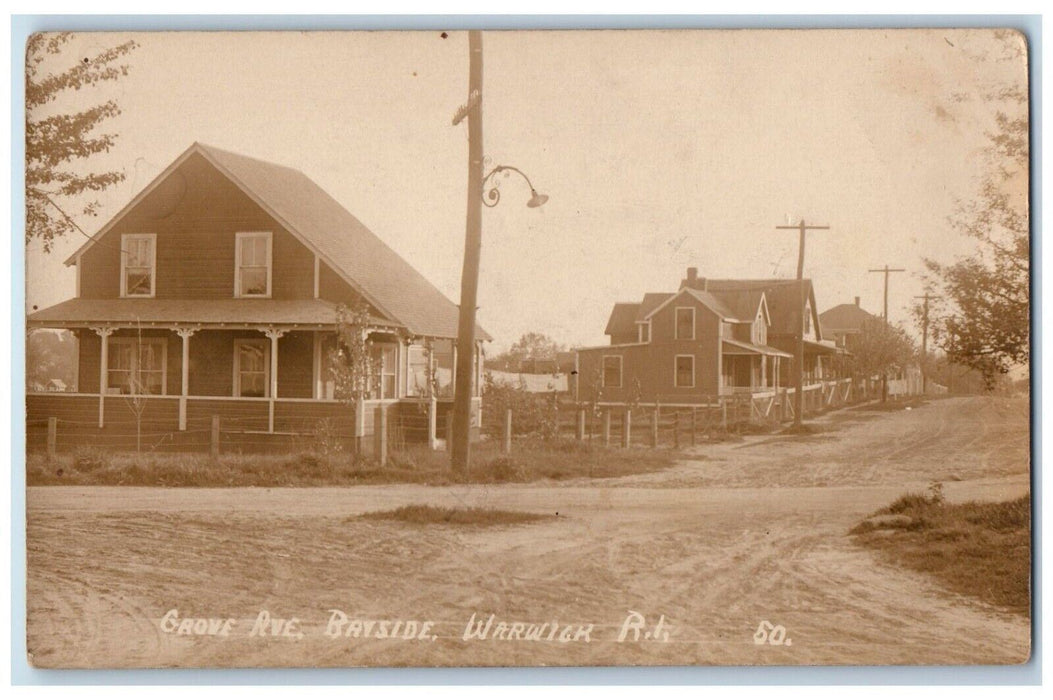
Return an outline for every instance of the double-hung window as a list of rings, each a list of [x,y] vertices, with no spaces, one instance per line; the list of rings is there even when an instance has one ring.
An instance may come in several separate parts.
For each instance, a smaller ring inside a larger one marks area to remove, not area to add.
[[[237,232],[236,237],[235,270],[235,297],[271,297],[272,259],[272,232]]]
[[[115,393],[129,395],[160,395],[165,393],[166,369],[166,344],[163,338],[142,339],[122,337],[113,337],[108,340],[107,367],[107,393]]]
[[[269,365],[270,359],[269,342],[261,339],[235,340],[234,355],[234,392],[237,397],[255,397],[260,398],[268,396]]]
[[[428,362],[430,354],[426,348],[418,345],[409,345],[407,353],[408,377],[407,396],[416,397],[429,397],[432,393],[432,373],[429,369]]]
[[[676,355],[675,361],[674,385],[678,388],[693,388],[695,384],[694,369],[695,355]]]
[[[375,386],[372,398],[385,399],[397,398],[396,392],[397,364],[397,354],[395,345],[375,344],[370,347],[370,352],[376,367]]]
[[[151,297],[155,296],[156,270],[156,234],[123,234],[121,238],[121,296],[126,297]]]
[[[602,384],[604,388],[620,388],[622,385],[622,357],[618,355],[605,355],[602,359]]]
[[[677,307],[675,310],[675,339],[680,340],[694,340],[695,336],[695,309],[692,307]]]

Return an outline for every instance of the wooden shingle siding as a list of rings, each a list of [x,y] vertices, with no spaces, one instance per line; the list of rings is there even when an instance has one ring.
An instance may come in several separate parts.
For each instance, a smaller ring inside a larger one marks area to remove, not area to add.
[[[324,432],[322,427],[327,427],[331,435],[338,438],[353,439],[355,423],[354,406],[340,402],[279,402],[275,406],[275,430],[279,432],[292,432],[310,434]]]
[[[264,400],[243,400],[193,399],[188,402],[188,416],[187,420],[188,430],[200,431],[211,428],[212,416],[219,416],[222,431],[255,431],[260,432],[268,430],[269,414],[268,402]]]
[[[262,333],[254,330],[200,330],[190,338],[189,396],[233,396],[233,352],[235,339],[266,339]],[[313,337],[310,331],[286,333],[279,341],[278,398],[313,398]],[[79,393],[97,393],[99,389],[100,337],[91,330],[80,331],[79,353]],[[143,339],[161,337],[167,338],[167,364],[166,391],[169,396],[178,396],[181,392],[182,339],[169,330],[145,329],[141,332]],[[137,337],[139,332],[132,329],[120,329],[110,338]]]
[[[193,299],[216,298],[228,299],[234,297],[235,233],[239,231],[272,231],[273,237],[272,298],[313,299],[314,255],[237,187],[199,155],[195,154],[121,219],[81,257],[81,296],[85,298],[114,298],[120,296],[120,255],[121,235],[125,233],[156,233],[157,237],[155,297],[160,299],[173,298]]]
[[[674,304],[669,304],[652,316],[652,337],[650,343],[595,348],[579,351],[579,398],[584,401],[592,400],[594,379],[601,366],[603,355],[617,355],[622,357],[622,386],[618,388],[603,388],[601,400],[612,402],[628,401],[633,391],[634,380],[639,380],[641,402],[651,403],[657,400],[666,403],[696,403],[709,400],[718,393],[720,346],[720,318],[703,304],[685,295]],[[675,319],[676,307],[692,306],[696,308],[694,340],[675,340]],[[676,387],[674,380],[676,355],[694,355],[694,387]]]
[[[224,331],[210,330],[197,332],[190,338],[189,351],[189,394],[196,396],[232,396],[233,388],[233,347],[236,338],[263,338],[262,334],[250,331]]]
[[[88,329],[77,330],[79,356],[78,361],[78,382],[77,391],[83,393],[99,393],[99,370],[101,347],[101,339],[97,334]]]
[[[330,267],[325,262],[319,262],[319,298],[339,304],[349,305],[357,302],[361,297],[355,290]],[[370,303],[369,308],[371,314],[377,316],[384,315]]]
[[[279,341],[278,398],[313,398],[313,332],[293,332],[285,335]]]

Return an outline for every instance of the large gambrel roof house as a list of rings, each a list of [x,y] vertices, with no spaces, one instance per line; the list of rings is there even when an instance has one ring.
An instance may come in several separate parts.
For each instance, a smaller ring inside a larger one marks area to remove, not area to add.
[[[31,416],[60,413],[59,399],[79,404],[76,414],[83,419],[85,403],[98,402],[98,427],[126,418],[117,398],[134,395],[154,396],[155,425],[181,431],[222,407],[252,430],[269,433],[296,432],[310,421],[333,414],[348,415],[336,397],[328,368],[340,305],[366,302],[370,316],[369,338],[380,369],[371,399],[381,403],[418,399],[436,377],[443,398],[452,391],[458,307],[331,196],[299,170],[195,142],[65,261],[77,269],[77,296],[29,315],[27,326],[71,329],[78,335],[78,385],[70,395],[28,400]],[[475,357],[489,336],[478,328]]]

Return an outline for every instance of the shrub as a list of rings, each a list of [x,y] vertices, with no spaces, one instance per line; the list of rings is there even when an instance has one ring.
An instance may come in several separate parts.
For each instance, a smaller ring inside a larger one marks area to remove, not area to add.
[[[552,515],[474,507],[448,508],[426,505],[409,505],[392,510],[366,513],[357,518],[369,520],[392,520],[415,524],[464,525],[489,526],[517,524],[554,518]]]
[[[494,481],[499,482],[517,482],[529,480],[527,473],[523,468],[512,456],[504,455],[490,460],[484,466],[484,471],[491,476]]]

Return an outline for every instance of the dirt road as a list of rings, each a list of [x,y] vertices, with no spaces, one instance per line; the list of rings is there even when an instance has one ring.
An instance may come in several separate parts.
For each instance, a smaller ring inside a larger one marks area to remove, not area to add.
[[[909,412],[842,411],[821,421],[829,430],[794,440],[764,438],[699,448],[673,470],[600,482],[438,488],[412,485],[326,489],[248,489],[32,488],[28,493],[29,648],[41,666],[256,666],[441,665],[1018,663],[1029,654],[1029,620],[946,593],[924,576],[884,565],[845,535],[853,523],[908,490],[924,490],[932,479],[943,480],[949,500],[999,500],[1027,493],[1029,477],[1027,403],[1020,399],[972,398],[939,400]],[[484,505],[559,515],[538,524],[486,529],[422,526],[357,520],[355,514],[412,503]],[[352,620],[400,620],[399,633],[378,639],[380,624],[372,625],[369,638],[328,637],[325,632],[335,608]],[[177,624],[163,615],[174,608],[183,617],[235,619],[230,636],[185,636],[162,631]],[[780,645],[754,643],[761,622],[782,626]],[[472,615],[484,622],[495,615],[485,640],[462,638]],[[266,626],[267,636],[250,635],[261,610],[295,624]],[[639,641],[630,629],[640,618],[644,619]]]

